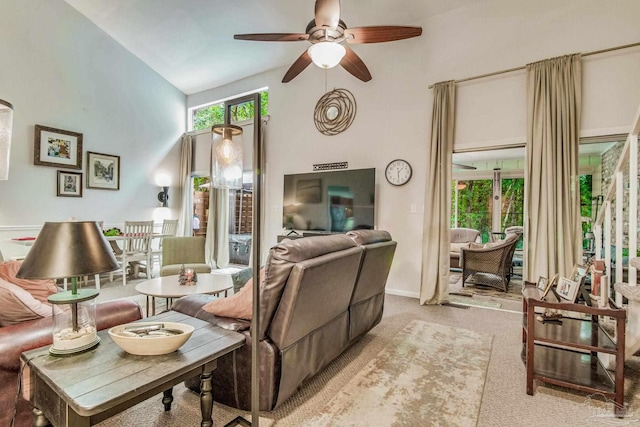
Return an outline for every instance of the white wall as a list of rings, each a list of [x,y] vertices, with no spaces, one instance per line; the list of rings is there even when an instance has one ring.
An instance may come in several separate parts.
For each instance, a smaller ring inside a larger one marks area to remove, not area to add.
[[[425,20],[405,23],[424,27],[421,38],[383,44],[353,46],[371,70],[373,81],[364,84],[339,68],[327,71],[328,88],[346,88],[354,94],[359,109],[351,128],[333,138],[319,134],[313,123],[314,105],[324,92],[325,73],[312,65],[289,84],[279,83],[287,68],[275,70],[228,85],[189,96],[187,105],[194,106],[269,85],[271,119],[267,128],[266,213],[266,246],[273,244],[281,228],[283,174],[310,172],[314,163],[348,161],[350,169],[375,167],[377,171],[377,228],[388,230],[399,244],[387,287],[388,291],[417,297],[420,288],[422,231],[424,209],[428,216],[429,206],[424,207],[425,155],[429,136],[432,96],[428,86],[434,82],[461,78],[520,66],[543,59],[576,52],[586,52],[640,41],[637,19],[640,14],[640,2],[633,0],[617,0],[614,4],[597,0],[537,0],[489,0]],[[638,48],[586,59],[583,86],[585,97],[584,114],[586,122],[594,124],[583,133],[596,133],[598,129],[618,129],[629,125],[640,101],[640,65],[637,60]],[[465,106],[465,117],[457,117],[464,123],[472,123],[472,131],[464,133],[472,140],[475,127],[487,141],[517,139],[524,135],[522,110],[503,107],[506,99],[510,105],[526,105],[525,90],[508,90],[506,97],[493,97],[491,91],[479,89],[481,104]],[[387,163],[396,158],[404,158],[412,164],[415,175],[407,185],[397,188],[386,183],[382,174]],[[458,104],[465,105],[464,93],[479,85],[500,85],[500,76],[486,80],[464,83],[458,87]],[[499,121],[486,124],[473,119],[493,110],[500,111]],[[616,109],[604,112],[601,105],[613,91],[620,98],[605,106]],[[606,67],[606,57],[619,58],[615,66]],[[511,84],[514,76],[504,75],[505,86]],[[601,93],[600,86],[613,88]],[[417,205],[417,213],[412,213],[412,205]],[[300,42],[301,51],[307,46]]]
[[[32,234],[46,221],[58,221],[73,217],[83,220],[104,220],[105,224],[120,225],[126,220],[177,217],[180,204],[176,189],[176,178],[179,165],[179,139],[185,128],[186,96],[166,81],[63,1],[35,0],[9,0],[0,2],[0,97],[15,105],[9,181],[0,181],[0,250],[7,256],[21,253],[21,248],[6,241],[6,236]],[[83,133],[83,179],[86,179],[86,151],[121,155],[121,191],[83,189],[83,198],[56,197],[57,168],[33,165],[34,128],[36,124]],[[171,211],[159,209],[155,175],[162,171],[173,177],[170,199]]]

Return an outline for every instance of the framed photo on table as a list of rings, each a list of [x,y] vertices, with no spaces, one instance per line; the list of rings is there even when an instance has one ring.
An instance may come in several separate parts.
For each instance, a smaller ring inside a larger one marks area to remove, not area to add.
[[[547,281],[546,287],[541,297],[541,300],[545,300],[546,297],[549,293],[553,287],[557,283],[559,276],[557,273],[552,279]]]
[[[61,167],[72,169],[82,169],[82,152],[83,134],[39,125],[35,125],[34,152],[34,165]]]
[[[576,264],[573,268],[570,278],[572,281],[576,281],[580,283],[581,284],[583,283],[587,276],[587,272],[588,270],[586,266]]]
[[[567,302],[575,302],[577,297],[580,286],[580,282],[576,281],[563,277],[559,279],[558,284],[556,288],[556,292],[559,297]]]
[[[87,152],[87,179],[86,177],[87,188],[93,189],[120,190],[120,156],[91,152]]]
[[[57,196],[70,197],[82,197],[82,173],[78,172],[70,172],[58,170],[57,175]]]
[[[538,281],[537,284],[537,288],[542,291],[544,292],[546,290],[548,283],[548,279],[545,277],[540,276]]]

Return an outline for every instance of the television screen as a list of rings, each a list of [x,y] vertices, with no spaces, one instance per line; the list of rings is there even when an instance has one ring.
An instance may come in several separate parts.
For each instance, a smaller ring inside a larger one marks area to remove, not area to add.
[[[375,168],[369,169],[344,170],[286,175],[284,177],[283,217],[283,227],[287,229],[304,230],[319,232],[345,232],[356,229],[373,229],[375,224],[374,218],[375,194]]]

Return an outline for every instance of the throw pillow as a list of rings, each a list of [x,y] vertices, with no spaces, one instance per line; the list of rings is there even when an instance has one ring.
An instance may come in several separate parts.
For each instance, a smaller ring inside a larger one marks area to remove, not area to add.
[[[15,324],[30,320],[38,319],[52,316],[52,309],[51,305],[45,304],[35,298],[27,291],[16,285],[0,279],[0,306],[3,308],[0,311],[0,326],[6,326]]]
[[[252,278],[253,270],[251,267],[249,267],[232,274],[231,277],[233,285],[234,294],[238,293],[241,288]]]
[[[52,294],[56,293],[58,290],[54,280],[28,279],[17,278],[16,276],[21,266],[23,261],[6,261],[4,262],[0,262],[0,278],[8,282],[16,285],[28,292],[37,300],[43,303],[47,304],[47,298]]]
[[[455,243],[450,243],[450,252],[457,252],[459,253],[461,248],[468,248],[470,247],[470,243],[469,242],[457,243],[453,242]]]
[[[230,297],[216,299],[204,305],[202,309],[217,316],[249,320],[252,319],[253,285],[253,280],[251,277],[242,288],[235,294]],[[260,282],[264,282],[264,269],[260,269]]]

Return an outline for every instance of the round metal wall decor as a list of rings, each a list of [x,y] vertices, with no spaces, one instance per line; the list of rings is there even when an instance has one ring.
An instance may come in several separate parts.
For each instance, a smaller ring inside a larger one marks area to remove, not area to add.
[[[330,136],[336,135],[346,130],[352,123],[355,117],[357,107],[355,99],[351,92],[345,89],[335,89],[322,96],[316,105],[314,113],[314,119],[316,127],[322,134]]]

